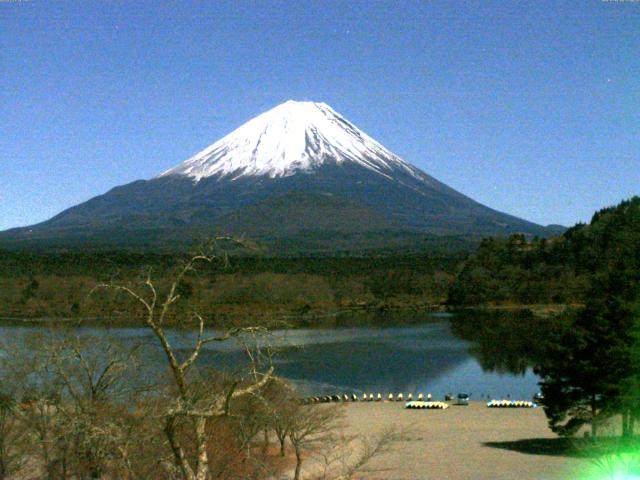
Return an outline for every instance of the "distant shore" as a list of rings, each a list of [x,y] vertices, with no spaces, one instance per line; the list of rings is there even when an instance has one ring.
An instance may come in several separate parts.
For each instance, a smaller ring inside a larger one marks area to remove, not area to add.
[[[279,309],[267,310],[260,308],[237,309],[233,308],[221,308],[209,317],[214,325],[241,319],[247,322],[253,321],[280,325],[284,328],[295,328],[353,326],[374,326],[388,323],[398,325],[422,322],[424,318],[416,318],[415,315],[454,314],[464,312],[514,312],[527,310],[538,316],[556,315],[568,308],[576,308],[581,305],[551,304],[490,305],[467,306],[463,307],[440,304],[391,304],[387,305],[348,306],[337,309],[319,309],[301,310]],[[0,325],[67,325],[80,324],[87,326],[131,327],[141,325],[141,321],[121,316],[93,317],[61,317],[57,316],[23,317],[18,315],[0,316]]]
[[[447,312],[446,308],[441,305],[417,304],[415,305],[373,305],[325,309],[321,308],[307,309],[269,309],[258,307],[238,308],[223,306],[211,314],[204,316],[215,324],[243,319],[248,322],[279,324],[288,328],[322,326],[335,326],[335,319],[344,319],[347,324],[372,324],[364,318],[375,316],[382,317],[391,315],[398,319],[397,323],[415,323],[415,314],[427,315]],[[90,317],[61,317],[53,316],[31,317],[22,317],[18,315],[6,316],[0,316],[0,324],[33,324],[37,325],[48,324],[72,324],[77,323],[89,326],[98,326],[103,325],[128,327],[140,325],[141,321],[126,316]]]

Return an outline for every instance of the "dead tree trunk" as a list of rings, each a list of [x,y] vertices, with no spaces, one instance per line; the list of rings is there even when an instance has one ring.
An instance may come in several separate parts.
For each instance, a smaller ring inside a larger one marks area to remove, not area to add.
[[[210,262],[219,257],[202,255],[194,255],[178,272],[164,300],[160,303],[157,291],[149,275],[144,283],[148,293],[141,293],[125,285],[103,284],[95,288],[107,288],[126,293],[145,308],[144,324],[152,331],[161,347],[169,367],[177,393],[172,406],[167,410],[164,431],[173,454],[175,463],[184,480],[206,480],[210,479],[208,451],[207,424],[211,419],[227,415],[230,401],[241,396],[255,394],[267,384],[272,377],[273,366],[264,373],[259,373],[255,364],[252,366],[254,383],[237,390],[237,383],[232,386],[230,391],[222,392],[194,405],[193,399],[197,386],[189,382],[187,373],[199,356],[203,346],[212,342],[222,342],[249,332],[253,334],[262,330],[257,327],[235,328],[220,336],[204,337],[204,319],[195,312],[191,318],[197,322],[197,338],[188,356],[182,362],[178,359],[166,333],[165,326],[170,307],[179,299],[178,288],[187,273],[195,270],[195,263],[201,261]],[[196,459],[194,465],[190,463],[178,438],[176,427],[179,418],[189,418],[195,442]]]
[[[300,478],[301,469],[302,463],[302,458],[301,449],[297,444],[294,448],[295,450],[296,462],[293,480],[299,480]]]

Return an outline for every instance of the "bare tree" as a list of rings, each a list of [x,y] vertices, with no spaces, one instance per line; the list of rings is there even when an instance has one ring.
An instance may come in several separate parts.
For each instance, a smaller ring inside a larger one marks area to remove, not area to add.
[[[356,435],[352,437],[340,437],[338,442],[322,453],[323,464],[325,468],[319,480],[349,480],[358,474],[369,469],[370,462],[375,458],[392,450],[393,446],[406,435],[392,427],[371,438],[361,435]]]
[[[3,361],[11,366],[11,371],[16,377],[13,381],[5,379],[2,385],[14,385],[15,396],[22,399],[12,414],[24,434],[23,442],[16,444],[23,458],[29,458],[32,465],[36,462],[43,478],[98,477],[104,472],[123,471],[128,463],[127,449],[131,430],[130,413],[124,406],[131,397],[125,393],[129,388],[125,378],[135,364],[133,350],[125,351],[105,335],[99,343],[73,334],[70,329],[51,330],[47,336],[31,334],[23,344],[6,345]]]
[[[216,335],[205,335],[205,320],[198,312],[191,312],[189,319],[196,327],[197,335],[187,354],[179,356],[167,333],[167,322],[170,311],[180,297],[179,288],[187,275],[195,270],[198,263],[210,263],[216,260],[226,260],[222,256],[198,254],[188,259],[178,271],[166,294],[162,295],[157,289],[149,274],[139,287],[111,283],[99,285],[95,288],[105,288],[125,293],[143,308],[143,322],[153,333],[162,350],[170,372],[175,393],[164,413],[164,431],[181,477],[185,480],[206,480],[210,478],[207,427],[212,420],[229,415],[232,401],[241,397],[258,394],[273,376],[273,368],[269,363],[265,369],[261,368],[261,353],[247,350],[251,363],[250,375],[245,378],[236,378],[222,389],[202,389],[202,383],[195,380],[190,374],[205,345],[259,334],[265,331],[260,327],[236,327]],[[195,457],[190,459],[179,431],[184,429],[189,430],[189,437],[195,440]]]
[[[406,437],[406,432],[399,431],[394,427],[383,430],[380,434],[370,437],[362,435],[346,435],[341,428],[341,422],[342,414],[337,406],[318,405],[320,406],[300,406],[295,415],[290,436],[296,455],[296,464],[293,476],[293,480],[299,480],[301,473],[302,462],[306,459],[311,465],[308,469],[308,478],[315,480],[348,480],[365,471],[369,470],[369,465],[373,459],[391,451],[394,445]]]
[[[295,391],[286,382],[279,378],[275,378],[267,387],[263,395],[266,401],[267,419],[267,429],[273,431],[279,443],[279,450],[281,458],[285,456],[285,446],[286,440],[295,424],[295,417],[299,408],[299,398]]]
[[[119,463],[123,465],[123,436],[126,413],[118,410],[115,393],[131,360],[130,355],[121,358],[110,341],[96,344],[72,335],[65,329],[51,330],[48,335],[30,333],[26,339],[12,342],[5,341],[2,346],[3,354],[0,367],[5,402],[0,410],[0,425],[12,429],[1,432],[0,443],[13,431],[9,449],[4,452],[20,459],[18,467],[38,473],[39,478],[54,479],[76,477],[97,476]]]
[[[23,431],[16,420],[15,412],[18,407],[15,398],[7,391],[7,385],[3,383],[3,389],[6,391],[0,394],[0,480],[7,478],[20,469],[23,463],[24,459],[20,452],[15,447],[16,443],[20,442]]]
[[[289,422],[289,438],[294,449],[296,461],[293,479],[298,480],[300,479],[302,465],[304,458],[302,453],[306,450],[311,450],[327,443],[331,444],[335,442],[334,435],[337,420],[340,418],[340,411],[338,406],[309,406],[297,405],[296,409],[290,412],[291,416]]]
[[[0,360],[0,368],[3,397],[2,419],[3,423],[3,459],[5,475],[11,471],[19,469],[14,460],[17,455],[20,459],[21,466],[25,466],[27,458],[43,464],[42,469],[45,473],[44,478],[54,478],[48,473],[52,464],[53,449],[49,443],[51,429],[50,414],[38,415],[43,404],[43,399],[51,393],[50,384],[43,373],[45,364],[42,353],[38,348],[28,355],[24,354],[33,342],[37,342],[40,336],[36,335],[23,344],[15,340],[3,339],[1,347],[3,354]],[[47,443],[41,442],[40,432],[46,432]],[[17,438],[12,434],[16,429],[22,434]]]

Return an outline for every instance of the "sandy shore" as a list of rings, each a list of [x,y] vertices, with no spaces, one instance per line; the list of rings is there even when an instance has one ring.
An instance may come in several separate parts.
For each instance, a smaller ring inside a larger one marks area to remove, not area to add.
[[[409,432],[407,438],[396,445],[392,451],[374,459],[370,465],[372,471],[359,477],[367,480],[382,479],[443,479],[454,480],[475,479],[482,480],[519,479],[543,480],[548,479],[587,478],[586,472],[595,468],[588,460],[559,454],[557,437],[548,428],[543,409],[489,409],[484,402],[473,402],[468,406],[452,406],[445,410],[406,410],[402,402],[392,403],[347,403],[344,408],[346,433],[374,435],[395,424],[399,428]]]

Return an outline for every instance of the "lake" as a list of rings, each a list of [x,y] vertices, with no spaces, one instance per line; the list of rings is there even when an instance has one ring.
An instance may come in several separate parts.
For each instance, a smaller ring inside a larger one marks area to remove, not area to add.
[[[474,399],[507,397],[529,399],[538,391],[538,379],[526,361],[526,349],[535,339],[526,325],[519,330],[512,325],[523,325],[522,321],[502,320],[494,314],[488,319],[433,316],[425,315],[420,323],[407,326],[278,330],[269,337],[268,342],[274,348],[273,361],[277,374],[290,380],[303,395],[315,395],[341,393],[381,393],[385,396],[389,393],[430,393],[440,400],[447,393],[468,392]],[[142,351],[147,378],[165,369],[164,359],[151,333],[146,328],[99,328],[82,327],[73,330],[74,334],[85,337],[95,346],[107,336],[128,346],[140,343],[149,345]],[[243,363],[244,354],[238,343],[207,344],[198,365],[237,370]],[[22,342],[36,332],[47,334],[48,330],[42,327],[0,326],[0,339]],[[195,335],[191,332],[171,331],[172,344],[184,347],[194,341]]]
[[[282,376],[294,380],[299,390],[312,394],[345,393],[415,393],[432,393],[435,398],[441,398],[447,393],[468,392],[473,398],[500,397],[507,396],[530,399],[538,390],[538,379],[529,368],[522,373],[484,370],[477,358],[472,355],[473,343],[455,336],[452,331],[450,322],[442,320],[414,326],[387,328],[363,328],[328,330],[302,330],[287,332],[286,338],[294,347],[286,348],[275,357],[276,369]]]

